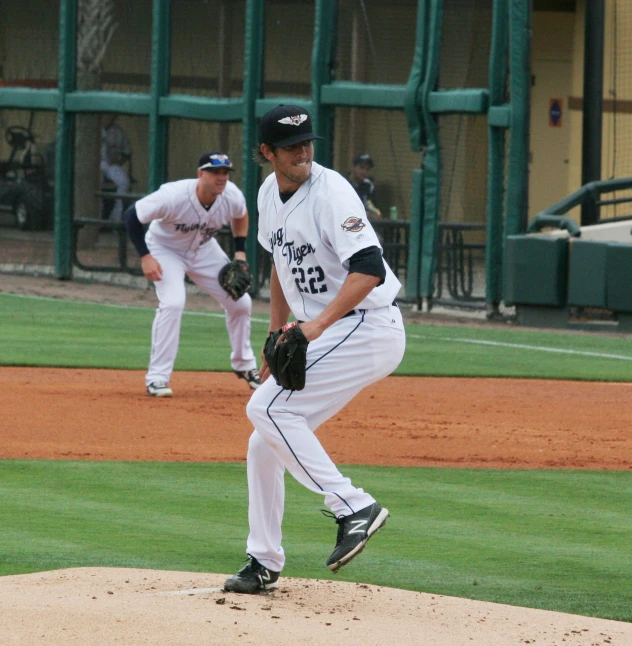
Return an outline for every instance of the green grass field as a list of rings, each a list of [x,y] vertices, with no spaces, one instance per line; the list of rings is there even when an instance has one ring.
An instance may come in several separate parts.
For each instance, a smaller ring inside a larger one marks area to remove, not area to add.
[[[396,374],[436,376],[509,377],[618,381],[632,381],[632,347],[629,339],[586,334],[521,330],[510,326],[500,329],[407,325],[407,353]],[[27,365],[129,369],[146,369],[154,308],[138,308],[0,294],[0,307],[2,313],[0,348],[0,365]],[[185,312],[176,370],[230,371],[228,343],[223,316],[217,313]],[[254,317],[252,327],[252,347],[261,348],[267,332],[267,320]]]
[[[392,518],[361,557],[345,568],[335,578],[621,620],[632,621],[632,472],[563,471],[559,470],[514,471],[346,466],[343,470],[361,486],[365,485],[391,510]],[[247,530],[245,465],[237,464],[134,463],[0,460],[0,575],[82,566],[114,566],[231,573],[242,564]],[[407,354],[398,374],[416,375],[500,376],[630,381],[632,355],[629,340],[599,336],[498,329],[409,325]],[[129,308],[0,294],[0,365],[67,366],[145,369],[153,309]],[[336,526],[321,515],[322,501],[296,484],[288,475],[284,541],[288,559],[285,575],[333,579],[323,564],[335,542]],[[182,342],[176,370],[228,370],[228,344],[223,319],[217,315],[187,313],[184,318]],[[254,318],[253,346],[262,345],[268,323]]]

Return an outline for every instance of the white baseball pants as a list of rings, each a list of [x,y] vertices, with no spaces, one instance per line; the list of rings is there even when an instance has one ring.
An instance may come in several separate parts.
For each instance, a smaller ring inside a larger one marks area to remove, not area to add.
[[[305,389],[297,392],[283,390],[271,376],[253,394],[247,406],[247,414],[255,429],[250,438],[247,457],[247,471],[249,495],[249,533],[246,551],[265,567],[277,572],[283,569],[285,558],[281,543],[282,535],[281,528],[284,510],[284,473],[286,468],[296,480],[312,491],[324,496],[324,503],[337,517],[352,514],[375,502],[374,498],[341,474],[315,435],[317,427],[338,412],[362,389],[390,374],[400,364],[405,348],[405,335],[401,314],[397,306],[388,306],[341,319],[308,345],[306,384]],[[353,445],[353,436],[350,430],[349,443]]]
[[[152,328],[151,352],[148,371],[145,379],[147,385],[155,381],[169,382],[178,351],[182,315],[186,301],[185,274],[189,275],[192,281],[216,300],[226,313],[226,326],[232,351],[230,357],[232,369],[239,371],[251,370],[258,366],[250,342],[251,325],[250,320],[252,302],[248,293],[235,302],[218,283],[219,270],[230,261],[215,239],[211,239],[194,253],[186,255],[156,244],[150,244],[150,252],[163,268],[163,279],[154,283],[159,302]]]

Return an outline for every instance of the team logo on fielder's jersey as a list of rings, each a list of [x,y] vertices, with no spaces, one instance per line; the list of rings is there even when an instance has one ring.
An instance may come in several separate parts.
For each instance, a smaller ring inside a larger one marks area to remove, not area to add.
[[[344,221],[341,226],[345,231],[352,232],[358,232],[362,230],[366,226],[362,219],[362,218],[351,216]]]
[[[289,116],[279,120],[278,122],[284,124],[290,125],[297,126],[304,122],[308,117],[306,114],[299,114],[301,115]]]

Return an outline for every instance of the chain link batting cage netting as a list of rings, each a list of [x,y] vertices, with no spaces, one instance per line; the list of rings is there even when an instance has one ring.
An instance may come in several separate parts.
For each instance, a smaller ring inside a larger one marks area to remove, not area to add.
[[[439,116],[438,123],[441,161],[440,208],[437,243],[437,261],[435,279],[435,298],[437,302],[459,301],[464,304],[484,303],[485,293],[485,244],[488,166],[488,128],[486,115],[449,114]],[[440,68],[438,78],[439,89],[484,88],[489,86],[489,60],[492,25],[492,3],[486,0],[457,0],[444,3],[443,23],[441,39]]]
[[[253,164],[257,119],[277,102],[309,105],[327,140],[316,143],[318,157],[347,177],[361,155],[374,190],[367,213],[383,243],[385,256],[405,286],[399,297],[430,292],[435,302],[479,307],[489,300],[491,267],[501,266],[503,216],[509,202],[502,194],[520,183],[508,181],[509,136],[515,99],[504,86],[508,68],[518,75],[510,60],[511,13],[518,5],[487,0],[340,0],[331,3],[312,0],[162,0],[80,0],[76,3],[53,0],[32,0],[26,13],[22,4],[0,0],[0,270],[38,272],[64,276],[101,277],[119,281],[141,273],[136,252],[127,239],[121,213],[131,204],[166,181],[195,177],[198,156],[215,148],[228,153],[235,168],[232,178],[246,193],[252,222],[256,222],[256,189],[271,169]],[[606,9],[603,130],[603,178],[632,175],[632,40],[632,13],[626,0],[612,0]],[[569,122],[581,112],[581,47],[573,45],[573,97],[568,97]],[[259,286],[264,297],[270,258],[256,245]],[[602,210],[601,218],[630,215],[629,203],[615,199]],[[552,12],[560,3],[535,2],[535,11]],[[232,254],[232,237],[227,229],[217,239]],[[511,146],[526,160],[528,143]],[[581,44],[581,24],[578,18],[574,39]],[[503,78],[500,91],[492,89],[494,78]],[[579,149],[575,135],[568,157]]]
[[[367,155],[370,160],[369,178],[374,184],[373,203],[377,209],[368,211],[368,216],[377,232],[384,250],[384,256],[401,281],[405,284],[408,259],[412,169],[421,167],[421,152],[411,150],[405,113],[401,110],[370,109],[362,107],[337,107],[334,113],[333,168],[348,177],[352,176],[354,163],[361,155]],[[404,85],[407,81],[414,52],[417,3],[412,1],[396,3],[350,0],[342,0],[338,4],[338,38],[334,66],[335,80],[383,85],[395,84]]]
[[[202,153],[216,148],[228,153],[236,169],[231,178],[241,187],[249,152],[244,150],[243,122],[206,121],[202,111],[189,118],[174,116],[166,118],[166,146],[152,150],[150,116],[121,108],[115,112],[90,110],[88,105],[75,112],[72,175],[72,271],[141,275],[137,254],[128,241],[122,221],[123,210],[151,190],[152,155],[161,157],[165,182],[195,176],[197,160]],[[487,125],[485,115],[452,114],[438,117],[441,161],[440,216],[434,296],[439,299],[470,301],[484,298],[484,261],[487,170]],[[340,105],[331,108],[332,127],[329,155],[332,167],[348,177],[357,155],[368,155],[371,161],[369,177],[374,185],[372,220],[383,245],[386,258],[405,285],[407,278],[413,171],[422,167],[423,151],[411,150],[406,114],[401,106],[390,109],[360,105]],[[4,268],[37,267],[43,272],[53,273],[56,109],[1,109],[0,121],[4,135],[1,144],[4,184],[20,186],[19,196],[14,192],[2,202],[0,235]],[[245,0],[178,0],[169,6],[168,95],[229,100],[243,97],[247,28]],[[82,0],[78,2],[75,69],[77,90],[152,96],[152,0]],[[337,3],[331,75],[333,81],[406,87],[415,51],[418,0],[341,0]],[[260,98],[311,102],[313,98],[313,42],[316,2],[304,0],[271,0],[265,3],[262,46],[263,70]],[[17,3],[2,2],[2,85],[32,88],[58,88],[60,2],[39,0],[28,18]],[[487,87],[492,12],[490,0],[453,0],[444,2],[438,89]],[[259,250],[260,284],[263,288],[270,260]],[[230,254],[232,239],[227,230],[218,238]],[[621,93],[625,75],[620,68],[617,87]],[[621,166],[625,144],[620,142],[617,163]],[[618,115],[617,126],[621,132],[626,117]],[[267,175],[269,167],[259,170],[259,182]]]
[[[603,160],[602,175],[604,179],[611,179],[632,176],[632,8],[627,0],[612,0],[606,4],[606,29],[605,48],[603,132]],[[632,190],[622,190],[607,195],[614,203],[602,206],[599,219],[632,217]]]
[[[52,231],[52,179],[54,172],[54,147],[56,116],[55,111],[24,110],[1,106],[0,111],[0,265],[11,268],[41,267],[45,270],[53,265]],[[0,92],[4,86],[27,90],[34,88],[46,90],[57,87],[59,40],[59,3],[52,0],[44,1],[37,12],[26,11],[23,4],[3,0],[0,4]]]

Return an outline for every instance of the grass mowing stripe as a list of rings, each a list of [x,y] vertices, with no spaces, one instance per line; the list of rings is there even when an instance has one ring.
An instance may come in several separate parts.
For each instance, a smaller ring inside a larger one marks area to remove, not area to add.
[[[370,483],[370,490],[391,512],[392,518],[359,559],[342,570],[335,578],[623,620],[632,621],[632,591],[629,586],[630,556],[625,537],[632,533],[632,473],[623,472],[499,471],[345,466],[344,470],[357,484]],[[232,573],[243,564],[247,531],[247,490],[244,464],[132,463],[0,460],[0,526],[8,529],[0,534],[0,573],[5,574],[92,565]],[[335,544],[336,526],[321,516],[322,500],[288,477],[283,539],[288,559],[284,574],[312,578],[333,578],[323,564]]]
[[[627,361],[616,357],[630,357],[628,339],[558,332],[552,333],[515,329],[459,328],[409,325],[407,349],[402,363],[394,374],[420,376],[499,377],[573,379],[630,382],[632,377]],[[149,353],[153,309],[125,307],[56,299],[40,300],[0,294],[0,304],[3,308],[0,339],[0,364],[84,368],[146,369]],[[223,316],[196,313],[192,316],[184,316],[175,370],[230,371],[230,349]],[[254,348],[263,347],[268,320],[263,324],[253,324],[251,341]],[[533,347],[559,349],[554,352],[534,352]]]
[[[156,307],[142,306],[136,306],[124,304],[108,303],[98,303],[91,301],[74,300],[70,301],[53,297],[47,297],[36,295],[20,294],[2,293],[0,297],[9,297],[39,301],[55,303],[63,302],[66,303],[70,302],[74,304],[88,305],[125,310],[136,310],[146,312],[155,312]],[[188,316],[198,316],[225,319],[225,313],[217,312],[209,312],[188,310],[184,309],[183,315]],[[252,322],[267,324],[269,323],[269,318],[250,317]]]
[[[99,304],[68,301],[45,302],[30,300],[14,301],[14,307],[7,307],[3,313],[0,341],[0,362],[4,365],[21,365],[80,368],[84,367],[146,370],[150,350],[153,310],[145,308],[106,308]],[[230,371],[230,346],[223,317],[184,316],[179,351],[175,366],[175,370]],[[268,327],[261,325],[253,326],[252,337],[253,346],[263,345]]]
[[[436,339],[443,341],[465,343],[480,345],[484,345],[507,348],[521,349],[574,355],[592,357],[632,361],[632,356],[583,351],[559,348],[546,347],[542,346],[510,343],[453,337],[435,337],[424,335],[415,335],[411,334],[408,338],[423,339]]]

